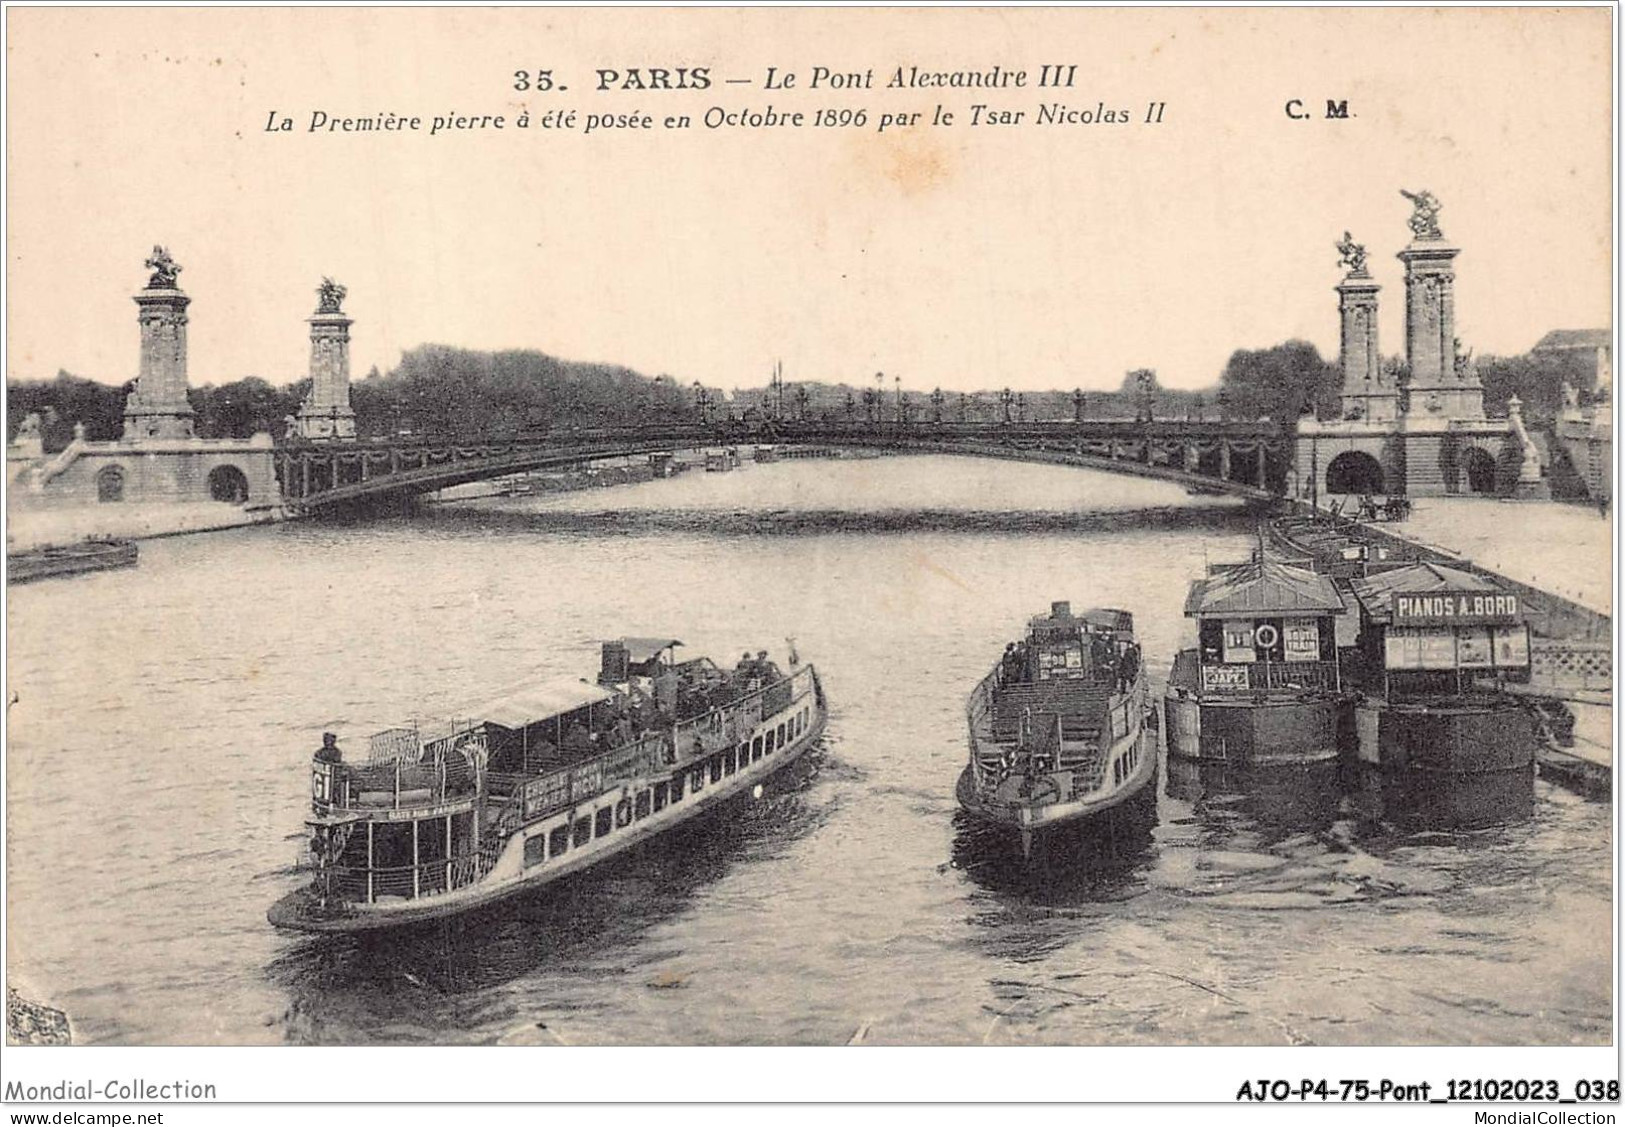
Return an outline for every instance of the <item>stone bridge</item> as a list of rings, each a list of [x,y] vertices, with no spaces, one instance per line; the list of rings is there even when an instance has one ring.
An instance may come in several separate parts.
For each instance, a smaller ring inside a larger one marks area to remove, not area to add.
[[[310,512],[389,501],[477,480],[604,459],[678,450],[762,444],[803,445],[992,458],[1073,466],[1167,481],[1190,489],[1264,500],[1287,493],[1293,469],[1292,437],[1271,423],[1176,421],[1087,420],[1079,422],[986,423],[777,421],[753,425],[688,423],[616,427],[556,429],[545,433],[500,438],[403,436],[367,439],[291,439],[276,448],[276,470],[285,505],[293,511]]]

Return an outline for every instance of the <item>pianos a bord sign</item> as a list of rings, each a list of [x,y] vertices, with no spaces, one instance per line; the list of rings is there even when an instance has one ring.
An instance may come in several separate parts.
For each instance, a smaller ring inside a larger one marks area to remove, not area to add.
[[[1395,593],[1392,597],[1391,613],[1393,625],[1460,625],[1511,624],[1521,620],[1518,596],[1510,593],[1475,591],[1438,591],[1426,593]]]

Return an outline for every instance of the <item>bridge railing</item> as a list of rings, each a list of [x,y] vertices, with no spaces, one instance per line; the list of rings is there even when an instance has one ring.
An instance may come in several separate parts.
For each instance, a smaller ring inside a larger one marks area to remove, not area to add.
[[[1027,459],[1066,461],[1083,458],[1138,462],[1156,470],[1257,488],[1265,487],[1265,457],[1274,457],[1277,481],[1285,465],[1289,437],[1273,424],[1179,420],[1110,420],[989,423],[812,420],[574,428],[491,437],[401,436],[341,440],[299,440],[282,444],[277,451],[277,469],[285,499],[295,503],[317,503],[396,490],[423,490],[550,465],[651,453],[661,448],[696,448],[764,441],[926,449],[945,444],[996,451],[1017,447]]]

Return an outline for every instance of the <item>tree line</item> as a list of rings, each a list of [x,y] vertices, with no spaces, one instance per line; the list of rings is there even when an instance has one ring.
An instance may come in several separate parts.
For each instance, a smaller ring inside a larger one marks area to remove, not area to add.
[[[666,374],[651,377],[622,366],[566,361],[535,350],[481,351],[429,344],[410,349],[387,374],[375,369],[352,383],[352,404],[362,436],[400,435],[517,437],[567,425],[604,426],[771,416],[839,421],[1033,421],[1073,419],[1081,396],[1085,418],[1132,419],[1147,411],[1159,418],[1270,420],[1289,426],[1305,413],[1338,417],[1341,371],[1307,341],[1293,340],[1264,349],[1235,351],[1214,385],[1198,391],[1164,388],[1150,369],[1130,372],[1116,390],[1011,391],[1002,387],[963,393],[909,387],[883,373],[859,383],[812,380],[733,390],[680,381]],[[90,440],[113,440],[121,434],[123,404],[130,385],[109,385],[60,371],[55,379],[7,382],[8,442],[29,413],[39,413],[47,450],[61,449],[79,422]],[[310,389],[309,379],[279,386],[254,376],[229,383],[190,388],[188,394],[200,436],[246,438],[262,431],[281,437]],[[1595,379],[1580,360],[1527,355],[1507,358],[1487,357],[1477,363],[1488,411],[1498,415],[1517,393],[1530,420],[1550,420],[1560,408],[1565,380],[1589,396]]]

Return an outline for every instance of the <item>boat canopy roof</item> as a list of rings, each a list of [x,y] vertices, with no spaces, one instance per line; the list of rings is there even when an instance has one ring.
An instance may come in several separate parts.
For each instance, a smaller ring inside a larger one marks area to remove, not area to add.
[[[1503,593],[1505,589],[1481,575],[1437,564],[1424,562],[1410,565],[1350,580],[1353,593],[1370,618],[1379,622],[1389,621],[1393,594],[1422,594],[1451,591]]]
[[[674,639],[646,637],[625,637],[620,640],[626,650],[629,663],[633,665],[640,665],[650,661],[669,648],[683,646],[681,641]]]
[[[1133,618],[1130,612],[1113,608],[1092,608],[1074,616],[1069,601],[1055,601],[1049,613],[1032,616],[1028,624],[1028,635],[1035,638],[1056,634],[1071,636],[1081,632],[1093,633],[1108,632],[1133,637]]]
[[[1317,612],[1337,614],[1345,610],[1344,604],[1331,578],[1305,568],[1288,565],[1278,560],[1262,557],[1218,570],[1205,578],[1192,583],[1185,603],[1184,614],[1189,617],[1251,617],[1263,614]]]
[[[504,728],[517,729],[614,698],[616,694],[602,687],[578,679],[557,678],[528,682],[494,698],[471,710],[473,717]]]

